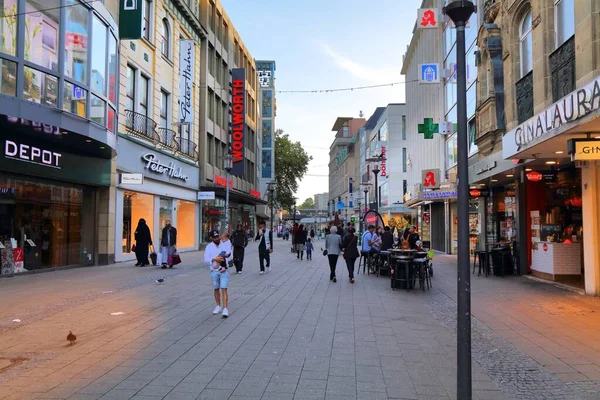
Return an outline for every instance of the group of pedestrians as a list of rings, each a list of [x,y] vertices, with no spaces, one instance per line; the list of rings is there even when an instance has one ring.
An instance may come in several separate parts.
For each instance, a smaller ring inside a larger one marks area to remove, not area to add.
[[[174,262],[174,257],[177,253],[176,245],[177,243],[177,229],[171,225],[171,220],[166,218],[161,234],[161,238],[159,252],[161,256],[161,269],[173,268]],[[149,265],[149,255],[150,249],[153,245],[150,229],[147,224],[145,219],[141,218],[138,222],[134,235],[135,243],[133,250],[136,256],[137,263],[134,265],[142,267]]]
[[[312,260],[312,254],[314,250],[314,245],[315,231],[312,227],[309,232],[302,224],[295,223],[292,232],[292,243],[298,259],[303,260],[304,256],[304,252],[306,250],[307,260]]]

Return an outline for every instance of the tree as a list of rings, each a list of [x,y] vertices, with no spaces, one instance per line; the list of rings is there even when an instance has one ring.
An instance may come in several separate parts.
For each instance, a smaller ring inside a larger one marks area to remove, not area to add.
[[[284,134],[283,130],[279,129],[275,131],[275,158],[276,156],[275,180],[276,188],[274,201],[279,208],[292,211],[294,206],[294,193],[298,190],[299,182],[308,170],[308,164],[313,158],[305,152],[300,142],[294,142],[290,140],[288,135]]]
[[[297,208],[301,210],[304,209],[313,209],[315,208],[315,204],[313,198],[308,197],[302,204],[300,204]]]

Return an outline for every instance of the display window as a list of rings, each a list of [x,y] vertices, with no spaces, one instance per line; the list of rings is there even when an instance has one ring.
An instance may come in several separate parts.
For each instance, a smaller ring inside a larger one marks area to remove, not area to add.
[[[176,227],[178,231],[177,242],[177,248],[190,248],[195,246],[195,233],[196,211],[196,203],[181,200],[177,200],[177,223]]]
[[[20,272],[71,265],[82,265],[93,253],[92,245],[87,248],[85,238],[93,236],[93,224],[84,231],[84,196],[92,198],[90,189],[42,180],[13,177],[2,174],[0,178],[0,241],[5,248],[0,250],[3,273]],[[87,207],[93,210],[93,201],[88,201]]]
[[[123,200],[122,253],[132,253],[132,247],[135,242],[135,232],[138,222],[141,218],[145,219],[150,231],[154,233],[154,196],[152,195],[128,191],[124,191]]]

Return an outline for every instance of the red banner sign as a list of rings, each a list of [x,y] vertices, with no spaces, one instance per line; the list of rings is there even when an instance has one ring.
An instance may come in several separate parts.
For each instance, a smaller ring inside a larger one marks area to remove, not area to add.
[[[222,187],[226,187],[227,185],[227,179],[224,177],[217,175],[215,175],[215,179],[214,180],[215,184]],[[233,180],[230,180],[229,183],[229,187],[232,188],[233,188]]]
[[[261,197],[261,192],[259,191],[254,190],[250,190],[249,194],[253,197],[260,199]]]
[[[386,173],[386,147],[382,146],[381,151],[381,155],[382,159],[381,164],[381,176],[383,177],[387,176]]]
[[[244,167],[245,161],[244,156],[245,150],[244,146],[245,138],[245,125],[246,101],[245,72],[244,68],[232,69],[232,96],[231,109],[232,115],[231,138],[231,146],[233,166],[232,171],[232,175],[240,176],[244,176]]]

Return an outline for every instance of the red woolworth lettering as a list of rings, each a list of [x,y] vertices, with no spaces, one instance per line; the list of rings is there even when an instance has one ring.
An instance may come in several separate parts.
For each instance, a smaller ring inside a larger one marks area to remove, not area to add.
[[[245,84],[243,79],[237,79],[232,81],[232,90],[233,94],[232,103],[232,148],[232,154],[233,162],[243,162],[244,134],[244,118],[245,106],[244,101],[245,97],[244,88]]]

